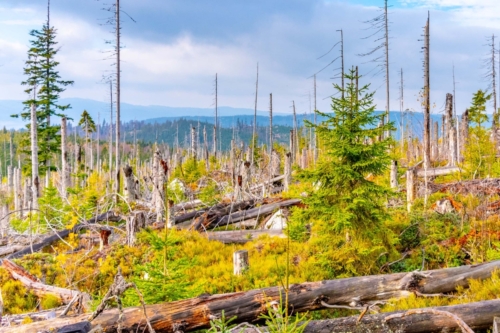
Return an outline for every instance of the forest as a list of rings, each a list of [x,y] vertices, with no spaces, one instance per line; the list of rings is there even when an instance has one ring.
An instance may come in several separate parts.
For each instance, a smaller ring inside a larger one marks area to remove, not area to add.
[[[446,102],[443,116],[431,114],[430,57],[430,17],[423,28],[423,87],[418,98],[422,106],[421,125],[403,111],[404,83],[400,82],[401,111],[395,121],[389,103],[389,76],[385,76],[386,110],[380,113],[374,100],[375,90],[367,76],[360,75],[358,67],[344,68],[343,43],[340,52],[341,73],[333,85],[330,110],[316,110],[309,116],[297,116],[294,103],[290,123],[273,123],[273,94],[259,96],[259,71],[255,83],[255,97],[269,99],[269,117],[255,116],[223,124],[217,112],[217,75],[215,81],[216,100],[213,120],[184,118],[160,122],[120,122],[120,0],[109,6],[115,37],[113,48],[116,70],[109,78],[111,122],[96,122],[85,109],[77,120],[67,117],[68,105],[59,105],[59,95],[74,83],[59,76],[57,29],[50,23],[50,6],[44,27],[31,32],[31,42],[24,68],[25,109],[17,115],[27,123],[23,130],[0,130],[0,332],[296,332],[499,332],[500,326],[500,138],[496,90],[497,51],[493,34],[489,46],[491,90],[478,89],[470,98],[469,107],[460,114],[455,105],[455,91],[438,97]],[[371,53],[380,53],[382,71],[389,74],[389,19],[387,0],[379,16],[372,21],[380,45]]]

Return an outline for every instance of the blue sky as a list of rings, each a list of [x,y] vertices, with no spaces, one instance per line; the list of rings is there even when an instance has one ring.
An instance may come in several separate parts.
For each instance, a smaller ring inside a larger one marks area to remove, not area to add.
[[[380,110],[385,108],[384,78],[380,75],[373,77],[374,65],[357,56],[376,45],[374,39],[362,40],[368,34],[362,22],[376,16],[383,0],[140,0],[122,0],[122,8],[135,19],[136,24],[123,15],[123,65],[122,100],[131,104],[194,107],[212,107],[214,100],[214,75],[219,74],[219,104],[234,107],[253,108],[256,64],[260,67],[259,110],[268,109],[268,95],[272,92],[276,112],[290,112],[294,100],[300,113],[311,111],[313,85],[310,76],[322,68],[338,55],[338,47],[322,59],[316,60],[339,40],[338,28],[344,30],[346,67],[358,65],[364,81],[378,91],[374,98]],[[421,36],[428,9],[431,13],[431,98],[435,106],[433,112],[442,113],[446,92],[452,92],[452,68],[454,64],[457,83],[457,108],[459,114],[469,105],[473,91],[490,86],[483,77],[482,61],[488,53],[486,37],[498,33],[500,2],[496,0],[389,0],[391,29],[390,52],[391,110],[399,110],[399,69],[403,69],[405,76],[405,108],[421,111],[417,95],[423,84],[422,71]],[[63,96],[108,101],[108,87],[101,83],[101,76],[112,68],[112,60],[107,59],[105,41],[113,38],[108,27],[101,25],[108,14],[102,10],[103,0],[52,0],[51,21],[58,30],[60,73],[63,78],[74,80],[76,85],[67,89]],[[29,42],[29,31],[41,27],[45,19],[46,2],[42,0],[3,0],[0,6],[0,100],[25,99],[21,83],[23,79],[22,70]],[[325,111],[329,108],[334,73],[337,63],[317,76],[318,108]]]

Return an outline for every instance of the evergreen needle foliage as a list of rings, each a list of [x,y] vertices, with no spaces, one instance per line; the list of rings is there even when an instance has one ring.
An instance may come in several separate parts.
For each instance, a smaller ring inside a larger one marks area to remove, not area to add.
[[[385,172],[390,160],[388,153],[391,138],[379,139],[385,131],[393,130],[392,123],[376,127],[384,115],[376,115],[373,100],[374,92],[368,92],[369,84],[358,88],[357,83],[359,79],[352,69],[345,77],[349,81],[345,89],[335,84],[335,89],[342,94],[344,98],[332,98],[332,106],[333,114],[324,113],[317,111],[319,115],[327,119],[317,126],[309,122],[308,126],[314,127],[324,151],[323,158],[314,170],[307,170],[301,173],[302,179],[313,181],[317,190],[306,200],[310,208],[311,214],[327,219],[332,230],[339,232],[351,229],[373,230],[378,228],[385,215],[383,200],[389,192],[386,188],[369,179],[381,175]]]
[[[24,90],[29,96],[27,100],[23,102],[25,109],[21,114],[22,119],[31,119],[30,111],[31,105],[35,105],[37,109],[38,150],[40,167],[40,172],[44,173],[49,163],[51,156],[59,151],[60,147],[60,141],[59,126],[51,125],[51,117],[55,116],[63,117],[66,110],[70,108],[70,105],[62,105],[58,104],[60,94],[64,91],[66,86],[73,84],[73,81],[62,80],[57,69],[59,63],[54,59],[58,52],[57,43],[55,39],[57,30],[47,22],[43,26],[42,30],[33,30],[29,33],[34,39],[30,41],[31,46],[28,52],[28,59],[25,64],[24,73],[28,78],[20,84],[28,87]],[[29,156],[30,148],[29,137],[25,137],[22,143],[22,151]],[[18,117],[18,115],[13,115],[13,117]]]

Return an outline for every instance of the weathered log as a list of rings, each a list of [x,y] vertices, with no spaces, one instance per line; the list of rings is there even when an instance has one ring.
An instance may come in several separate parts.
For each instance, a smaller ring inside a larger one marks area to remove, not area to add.
[[[418,169],[417,172],[417,176],[422,178],[426,176],[429,177],[435,177],[440,176],[447,175],[461,171],[461,169],[457,167],[444,167],[440,168],[430,168],[426,170],[424,169]]]
[[[0,257],[11,254],[24,248],[24,246],[20,245],[9,245],[11,246],[6,246],[0,247]]]
[[[90,300],[90,296],[79,291],[48,285],[44,284],[21,267],[6,258],[2,263],[2,267],[7,270],[14,279],[19,281],[32,292],[39,297],[42,297],[50,294],[58,297],[63,304],[67,304],[72,301],[75,296],[83,294],[84,296],[84,308],[88,307],[88,303]]]
[[[243,244],[255,239],[262,235],[266,234],[270,236],[285,237],[285,236],[282,230],[233,230],[231,231],[226,231],[208,232],[207,235],[209,240],[215,240],[227,244]]]
[[[224,203],[213,206],[204,213],[201,216],[194,220],[190,228],[191,229],[200,231],[204,229],[209,229],[217,226],[222,218],[234,212],[243,211],[255,205],[255,200],[246,200],[248,201],[234,202],[236,203],[224,204]]]
[[[448,317],[440,315],[435,315],[428,313],[422,313],[386,320],[386,318],[400,316],[406,313],[406,311],[395,311],[397,312],[384,313],[373,315],[366,315],[359,321],[359,315],[350,317],[326,320],[315,320],[308,323],[304,330],[304,333],[376,333],[396,332],[407,333],[423,333],[460,331],[456,321]],[[449,312],[461,319],[471,328],[477,330],[481,330],[490,329],[494,323],[494,317],[500,315],[500,300],[492,300],[459,305],[419,309],[423,312],[436,310]],[[256,333],[257,331],[251,327],[238,332],[243,333]],[[260,328],[260,332],[268,332],[267,328]]]
[[[485,279],[490,277],[492,271],[500,268],[500,260],[479,265],[467,266],[429,271],[358,277],[290,285],[288,296],[290,311],[299,312],[324,309],[324,304],[360,307],[395,298],[406,297],[413,294],[435,294],[455,290],[458,286],[467,287],[470,279]],[[146,306],[147,315],[156,332],[173,332],[178,331],[187,332],[209,327],[211,318],[219,318],[223,310],[227,319],[236,316],[235,323],[256,321],[262,313],[266,313],[270,302],[278,302],[284,298],[282,287],[270,287],[251,291],[206,296],[173,302]],[[145,327],[142,307],[132,307],[124,310],[122,328],[132,331],[142,331]],[[120,312],[115,308],[104,312],[92,322],[93,327],[100,325],[108,332],[116,332]],[[55,328],[71,322],[54,319],[42,324],[27,325],[11,332],[36,332],[50,327]],[[78,322],[89,318],[83,315],[71,318],[72,322]],[[489,326],[493,322],[491,316]],[[497,308],[500,303],[495,303]]]
[[[290,199],[283,201],[279,202],[265,205],[255,208],[244,211],[233,213],[234,214],[224,216],[218,220],[216,224],[219,226],[222,226],[261,216],[264,216],[272,213],[276,210],[280,208],[292,206],[299,204],[301,201],[301,199]]]
[[[7,256],[7,259],[12,259],[19,258],[27,254],[39,251],[45,247],[55,242],[68,237],[70,233],[74,233],[86,227],[86,224],[93,224],[102,221],[120,221],[121,217],[110,211],[99,215],[88,220],[83,224],[79,224],[75,226],[71,229],[66,229],[56,232],[52,235],[48,236],[38,243],[24,247],[24,248]]]

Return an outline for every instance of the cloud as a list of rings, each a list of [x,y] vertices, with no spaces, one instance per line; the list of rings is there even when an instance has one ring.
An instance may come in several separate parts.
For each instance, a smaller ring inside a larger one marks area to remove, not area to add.
[[[204,0],[183,1],[123,0],[123,7],[138,23],[134,23],[125,16],[122,31],[124,48],[122,52],[122,101],[145,105],[153,104],[175,106],[212,107],[214,100],[214,73],[219,75],[219,105],[253,108],[256,64],[260,66],[259,109],[268,110],[269,94],[273,93],[274,109],[281,112],[289,112],[293,99],[299,112],[309,112],[313,99],[313,82],[309,77],[339,55],[338,47],[322,59],[316,60],[339,40],[338,28],[344,31],[346,69],[358,65],[362,74],[366,74],[362,81],[378,91],[375,97],[379,110],[385,107],[384,77],[369,74],[375,65],[357,56],[375,45],[374,39],[362,40],[369,33],[362,22],[379,14],[377,7],[334,1],[312,0],[257,0],[250,2],[220,0],[217,4]],[[469,105],[472,92],[489,84],[482,79],[481,59],[488,51],[484,37],[494,32],[496,1],[446,0],[406,1],[406,7],[396,7],[390,10],[391,31],[390,52],[391,109],[398,109],[399,70],[403,68],[405,81],[405,107],[421,110],[416,97],[423,84],[422,73],[421,34],[427,15],[427,8],[431,8],[431,96],[439,112],[446,93],[452,90],[452,68],[454,64],[457,81],[457,105],[460,111]],[[102,75],[113,68],[114,59],[107,59],[105,39],[113,39],[110,27],[100,25],[108,14],[100,9],[103,3],[89,0],[53,0],[51,19],[58,30],[60,73],[62,78],[75,81],[74,86],[68,87],[62,96],[108,100],[108,86],[101,82]],[[0,8],[0,51],[0,99],[25,98],[21,85],[23,65],[29,43],[29,29],[40,28],[45,18],[45,7],[37,0],[19,0],[17,6]],[[338,61],[317,76],[317,101],[319,110],[329,110],[329,96],[334,92],[331,79],[340,65]]]

